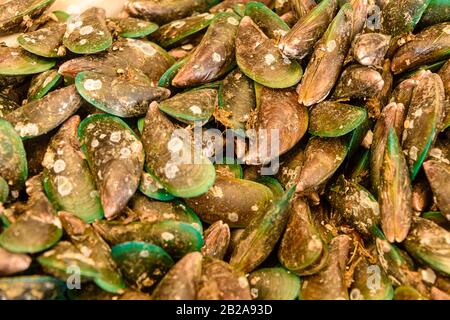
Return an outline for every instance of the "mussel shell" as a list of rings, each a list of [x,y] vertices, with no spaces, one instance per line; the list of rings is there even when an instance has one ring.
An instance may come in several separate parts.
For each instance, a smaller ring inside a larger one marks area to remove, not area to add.
[[[127,17],[125,18],[115,18],[111,19],[113,26],[113,30],[120,36],[126,38],[140,38],[145,37],[153,33],[159,29],[158,25],[150,21],[143,20],[131,17]]]
[[[15,0],[13,1],[6,1],[1,3],[0,10],[1,13],[0,18],[0,35],[5,35],[19,31],[20,31],[26,28],[26,24],[23,24],[27,16],[30,20],[39,16],[50,6],[56,1],[54,0]]]
[[[0,119],[0,175],[10,187],[19,189],[23,186],[28,175],[28,167],[26,155],[23,143],[11,124],[5,120]]]
[[[126,123],[116,117],[104,114],[97,114],[84,119],[80,124],[78,128],[78,136],[82,145],[82,149],[86,156],[90,168],[95,180],[98,189],[100,193],[100,197],[106,218],[111,219],[120,212],[137,189],[143,168],[144,164],[144,152],[143,147],[139,139]]]
[[[56,299],[58,300],[63,298],[66,287],[64,282],[53,277],[47,276],[32,275],[32,276],[5,277],[0,279],[0,300],[52,300]]]
[[[11,123],[22,139],[26,139],[36,137],[47,133],[57,127],[78,110],[82,103],[82,98],[76,91],[76,87],[72,85],[54,91],[48,94],[41,99],[28,103],[6,115],[5,119]]]
[[[202,255],[198,252],[193,252],[187,254],[175,264],[158,284],[152,294],[152,300],[196,300],[197,286],[201,278],[202,270]]]
[[[322,260],[322,257],[327,250],[326,245],[322,239],[315,225],[311,215],[310,209],[306,201],[300,198],[296,198],[293,202],[289,210],[290,216],[278,250],[278,259],[285,268],[299,275],[306,275],[310,274],[310,269],[317,269],[312,267]]]
[[[151,39],[153,40],[165,48],[169,47],[173,47],[181,43],[185,39],[190,36],[208,27],[214,19],[215,15],[210,13],[202,13],[181,19],[172,21],[168,23],[161,26],[156,32],[152,34]]]
[[[338,10],[338,0],[323,0],[308,13],[300,18],[288,33],[281,39],[279,46],[283,53],[288,56],[294,58],[299,59],[303,58],[313,51],[315,43],[321,38]]]
[[[183,222],[172,220],[161,221],[152,223],[144,222],[132,222],[128,224],[124,224],[120,222],[99,220],[94,222],[93,226],[97,231],[106,241],[112,245],[130,241],[141,241],[153,244],[163,248],[169,255],[175,259],[179,259],[189,252],[195,251],[199,251],[203,245],[203,240],[201,232],[196,228],[190,224]]]
[[[234,55],[234,44],[238,27],[239,17],[233,13],[221,13],[216,15],[200,43],[184,65],[180,69],[172,81],[172,86],[181,87],[199,85],[216,80],[225,74],[233,67],[235,62]]]
[[[75,80],[75,84],[80,95],[87,101],[99,109],[110,114],[122,117],[136,117],[145,115],[149,105],[152,101],[158,101],[166,99],[170,96],[170,91],[164,88],[149,86],[150,81],[144,74],[134,77],[133,75],[111,76],[105,74],[87,71],[78,73]]]
[[[337,137],[342,136],[352,131],[362,124],[367,119],[367,111],[363,108],[331,101],[325,101],[312,107],[309,113],[310,120],[309,123],[308,132],[314,136],[325,137]]]
[[[142,141],[146,152],[146,170],[149,171],[168,192],[175,196],[186,198],[198,196],[206,192],[213,185],[215,178],[215,172],[214,167],[210,161],[194,145],[190,137],[190,133],[183,129],[176,129],[174,125],[159,109],[157,103],[153,102],[150,106],[146,116],[142,137]],[[182,135],[180,139],[177,134]]]
[[[296,61],[292,61],[282,55],[280,51],[255,23],[249,16],[245,16],[240,22],[236,40],[236,57],[237,63],[241,71],[250,78],[263,85],[272,88],[285,88],[290,87],[298,83],[303,73],[301,66]]]
[[[208,223],[212,223],[221,220],[228,224],[231,227],[245,227],[256,217],[264,213],[270,205],[273,198],[273,194],[270,189],[261,184],[247,180],[218,176],[213,186],[204,194],[198,197],[186,199],[186,201],[193,210],[198,213],[199,217],[204,221]]]
[[[144,242],[133,241],[119,244],[111,248],[111,255],[113,259],[117,264],[126,278],[136,284],[139,289],[148,288],[158,282],[174,263],[170,256],[160,247]]]
[[[220,220],[210,225],[205,231],[203,236],[204,238],[204,244],[201,251],[203,255],[213,258],[219,259],[223,259],[228,249],[230,241],[231,235],[229,225]]]
[[[260,215],[253,219],[245,229],[231,255],[230,264],[237,269],[246,272],[252,271],[266,259],[272,251],[275,245],[281,236],[284,229],[288,221],[289,215],[289,202],[294,193],[295,189],[291,187],[280,199],[276,199],[270,208],[265,213]]]
[[[446,275],[450,275],[450,261],[449,257],[450,247],[450,232],[442,228],[430,220],[421,218],[415,218],[412,223],[411,230],[404,242],[406,250],[415,258],[429,266],[435,270],[440,272]]]
[[[245,7],[244,15],[249,16],[268,37],[272,39],[278,39],[285,35],[289,31],[289,27],[279,16],[279,15],[271,10],[262,3],[261,2],[249,1]]]
[[[55,65],[55,61],[50,60],[42,58],[38,56],[32,54],[20,48],[12,48],[2,45],[0,48],[0,75],[13,76],[26,75],[40,73],[47,70],[51,69]]]
[[[204,256],[202,266],[202,276],[198,287],[197,296],[197,300],[251,300],[250,289],[247,279],[244,273],[238,271],[226,262],[216,259]]]
[[[51,69],[52,70],[45,71],[37,75],[33,76],[32,81],[31,79],[30,85],[27,96],[27,101],[30,102],[34,100],[40,99],[44,96],[56,86],[57,86],[62,78],[58,73],[57,70]]]
[[[87,222],[90,223],[97,219],[103,218],[103,210],[95,184],[87,163],[81,153],[81,147],[78,141],[77,134],[77,130],[80,120],[78,116],[74,116],[68,120],[52,138],[47,149],[43,162],[44,169],[43,174],[43,179],[44,189],[47,196],[59,210],[70,212]]]
[[[27,33],[20,35],[17,39],[17,41],[21,47],[27,51],[36,55],[48,58],[57,58],[65,55],[66,52],[62,44],[63,40],[64,33],[66,32],[66,23],[58,23]]]
[[[61,224],[58,218],[46,212],[35,214],[32,211],[31,214],[26,214],[21,217],[0,234],[0,245],[11,252],[20,253],[34,253],[46,250],[56,244],[62,236],[63,232],[62,231]]]
[[[103,51],[112,45],[112,37],[106,25],[105,10],[101,8],[92,7],[79,15],[71,15],[67,22],[67,28],[63,38],[63,44],[71,51],[78,54],[91,54]]]
[[[300,285],[300,278],[292,273],[283,268],[278,267],[274,268],[265,268],[254,271],[250,274],[248,279],[251,289],[252,298],[256,300],[295,300],[298,296]]]

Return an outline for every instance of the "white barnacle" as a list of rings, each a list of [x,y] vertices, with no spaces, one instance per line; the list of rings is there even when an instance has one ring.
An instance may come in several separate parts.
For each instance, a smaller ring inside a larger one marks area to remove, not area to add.
[[[165,241],[170,241],[174,239],[175,237],[172,233],[168,232],[163,232],[161,235],[162,239]]]
[[[56,182],[58,193],[63,197],[68,195],[72,192],[73,188],[73,186],[69,179],[63,176],[59,176],[57,177],[56,178]]]
[[[92,190],[94,191],[91,191],[89,195],[90,195],[91,198],[95,199],[99,197],[99,194],[97,190]]]
[[[221,55],[216,52],[215,51],[212,55],[212,58],[214,62],[220,62],[222,59]]]
[[[238,282],[240,287],[243,288],[249,287],[248,286],[248,282],[246,277],[244,276],[242,276],[238,278]]]
[[[52,168],[54,164],[55,160],[54,159],[55,156],[53,152],[46,152],[43,159],[42,163],[43,167],[47,168],[48,169]]]
[[[182,149],[183,145],[183,141],[178,137],[172,137],[174,138],[170,139],[167,145],[169,151],[173,153],[179,152]]]
[[[406,120],[404,122],[404,128],[406,129],[413,128],[413,123],[410,122],[412,121]]]
[[[24,124],[20,122],[15,126],[15,129],[19,134],[21,137],[30,136],[34,136],[38,134],[39,133],[39,129],[37,125],[38,124],[30,123]]]
[[[83,86],[85,90],[91,91],[98,90],[102,88],[102,81],[97,79],[98,80],[92,79],[88,79],[84,82]]]
[[[55,161],[53,167],[54,172],[58,174],[59,173],[65,170],[66,166],[66,164],[63,159],[59,159]]]
[[[177,20],[171,23],[173,24],[171,24],[173,27],[178,29],[179,28],[183,27],[186,23],[185,21],[181,20]]]
[[[363,300],[363,295],[362,295],[360,290],[357,288],[353,288],[350,293],[350,299],[353,300]]]
[[[92,251],[91,249],[85,246],[82,246],[80,249],[81,253],[86,257],[89,257],[91,255]]]
[[[174,164],[169,162],[169,164],[168,162],[164,168],[164,172],[166,176],[168,179],[172,179],[176,177],[176,175],[179,170],[179,168]]]
[[[148,257],[150,253],[149,252],[148,250],[142,250],[141,252],[140,250],[139,256],[143,258],[144,258]]]
[[[229,17],[227,20],[228,23],[235,26],[239,25],[239,21],[233,17]]]
[[[282,37],[282,36],[286,35],[287,31],[280,29],[276,29],[278,30],[274,30],[274,35]]]
[[[202,113],[202,111],[200,107],[196,105],[192,105],[189,109],[192,113],[198,115]]]
[[[146,55],[151,56],[153,56],[156,52],[156,50],[150,43],[139,40],[127,38],[128,43],[137,48]]]
[[[232,222],[237,222],[239,218],[238,214],[234,212],[232,212],[228,214],[228,219]]]
[[[67,24],[67,28],[66,30],[65,37],[67,37],[76,29],[81,27],[83,23],[83,22],[79,20],[77,21],[73,21]]]
[[[191,44],[184,44],[186,45],[183,45],[180,47],[184,50],[188,50],[188,51],[193,49],[194,46]]]
[[[335,40],[330,40],[332,41],[328,41],[326,45],[327,48],[326,48],[328,52],[333,52],[335,49],[337,45]]]
[[[53,217],[55,218],[51,219],[51,223],[57,227],[58,229],[62,229],[62,225],[60,219],[57,217]]]
[[[315,236],[314,235],[308,243],[308,250],[313,251],[318,249],[322,247],[322,242]]]
[[[94,30],[92,26],[88,25],[89,26],[83,26],[80,30],[80,35],[87,35],[93,32]]]
[[[115,131],[111,133],[110,137],[110,141],[112,142],[116,142],[116,143],[120,141],[121,139],[121,132],[119,131]]]
[[[81,39],[79,42],[80,45],[85,45],[87,43],[87,39]]]
[[[129,148],[123,147],[125,148],[123,148],[120,150],[121,158],[128,158],[131,154],[131,152]]]
[[[131,149],[133,153],[138,153],[142,151],[142,144],[138,141],[133,141],[133,143],[131,145]]]
[[[412,146],[409,151],[409,156],[411,160],[416,161],[417,159],[418,151],[419,151],[417,147],[416,146]]]
[[[213,197],[220,198],[224,197],[223,196],[223,192],[221,187],[217,186],[212,186],[214,187],[211,187],[210,191]]]
[[[422,279],[426,282],[431,283],[429,284],[434,284],[436,280],[436,275],[432,269],[428,268],[426,269],[422,269],[421,272]]]
[[[420,117],[423,113],[422,109],[417,109],[419,110],[416,110],[413,114],[414,117]]]
[[[430,151],[430,156],[440,159],[438,158],[441,158],[442,154],[442,150],[438,148],[432,148]]]
[[[91,147],[93,148],[97,148],[95,147],[99,146],[99,141],[97,139],[93,139],[91,143]]]
[[[276,61],[275,57],[271,54],[269,53],[264,56],[265,63],[270,66],[271,65]]]
[[[291,64],[291,60],[286,56],[283,56],[283,63],[288,65]]]

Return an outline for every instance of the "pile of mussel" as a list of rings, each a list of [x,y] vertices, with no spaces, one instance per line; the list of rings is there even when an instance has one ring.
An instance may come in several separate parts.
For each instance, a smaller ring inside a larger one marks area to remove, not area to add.
[[[320,300],[450,299],[450,25],[450,4],[449,0],[266,0],[259,2],[243,0],[128,0],[119,16],[108,17],[104,8],[92,7],[77,14],[51,10],[54,0],[5,0],[0,5],[0,36],[18,33],[17,46],[0,45],[0,299],[193,299]],[[277,133],[256,143],[274,151],[268,155],[251,149],[262,132]],[[173,154],[190,154],[189,161],[182,161]]]

